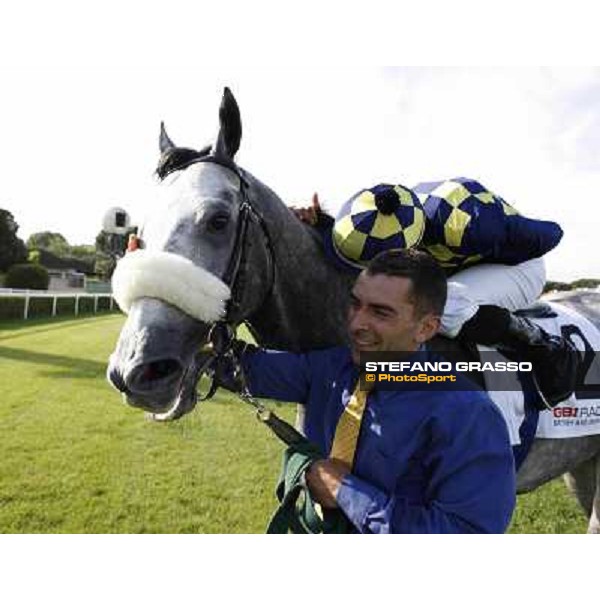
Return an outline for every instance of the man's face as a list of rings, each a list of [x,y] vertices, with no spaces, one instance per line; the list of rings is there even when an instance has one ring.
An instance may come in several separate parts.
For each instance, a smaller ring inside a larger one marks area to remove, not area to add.
[[[414,351],[423,343],[435,335],[439,326],[439,318],[431,313],[419,316],[411,299],[412,282],[406,278],[381,274],[369,275],[365,270],[357,279],[351,294],[348,322],[348,329],[353,360],[358,365],[361,352],[386,351]]]

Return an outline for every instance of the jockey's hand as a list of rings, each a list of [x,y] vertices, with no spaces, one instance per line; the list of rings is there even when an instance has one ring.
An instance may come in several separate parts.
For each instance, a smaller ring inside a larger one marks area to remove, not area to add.
[[[346,474],[350,473],[350,468],[343,462],[336,459],[322,459],[314,462],[309,468],[306,473],[306,481],[312,498],[324,508],[336,508],[337,504],[336,499],[342,480]]]
[[[308,207],[290,207],[293,213],[303,222],[313,226],[317,224],[318,218],[322,211],[317,193],[314,193],[312,199],[312,206]]]

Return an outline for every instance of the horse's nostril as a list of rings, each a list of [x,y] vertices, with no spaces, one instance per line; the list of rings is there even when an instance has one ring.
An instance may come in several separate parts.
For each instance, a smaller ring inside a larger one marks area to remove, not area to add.
[[[133,392],[143,393],[169,386],[173,384],[180,379],[183,370],[179,362],[173,359],[163,359],[144,363],[133,368],[125,377],[125,382],[128,388]]]
[[[140,372],[138,375],[139,382],[150,382],[163,379],[171,375],[179,370],[179,365],[177,361],[168,359],[148,363],[140,367]]]

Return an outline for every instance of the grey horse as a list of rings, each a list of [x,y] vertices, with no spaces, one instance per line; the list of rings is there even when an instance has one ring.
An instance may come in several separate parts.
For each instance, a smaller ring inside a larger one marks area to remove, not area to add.
[[[126,271],[126,279],[141,277],[142,284],[120,302],[129,314],[106,372],[110,383],[122,393],[130,405],[154,414],[157,420],[175,419],[195,408],[196,386],[204,362],[197,350],[205,344],[212,323],[222,317],[235,326],[245,321],[259,344],[275,349],[301,351],[345,343],[346,301],[354,276],[338,270],[325,256],[320,238],[311,227],[301,223],[271,189],[232,162],[241,141],[241,122],[238,105],[226,87],[220,109],[220,130],[215,144],[200,151],[175,147],[162,126],[160,139],[161,159],[158,171],[166,203],[139,233],[144,251],[132,255],[156,257],[142,269]],[[563,440],[536,440],[518,474],[518,492],[527,492],[563,474],[589,518],[588,532],[600,533],[600,435]],[[600,293],[579,292],[563,295],[555,301],[577,310],[600,328]]]

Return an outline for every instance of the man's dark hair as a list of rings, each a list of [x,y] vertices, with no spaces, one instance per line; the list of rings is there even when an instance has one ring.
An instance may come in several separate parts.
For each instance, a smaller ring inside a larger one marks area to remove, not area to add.
[[[445,274],[442,268],[435,259],[425,252],[414,249],[393,249],[378,254],[369,264],[366,270],[367,274],[372,275],[381,274],[394,277],[404,277],[410,279],[412,283],[412,300],[414,304],[416,313],[420,316],[429,313],[441,316],[445,306],[447,295],[447,283]]]

